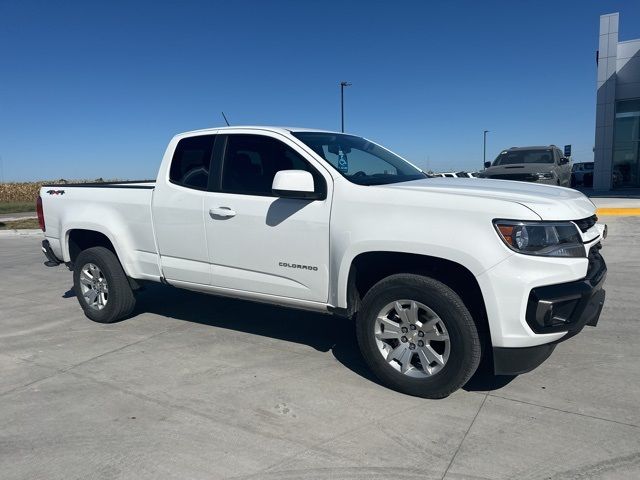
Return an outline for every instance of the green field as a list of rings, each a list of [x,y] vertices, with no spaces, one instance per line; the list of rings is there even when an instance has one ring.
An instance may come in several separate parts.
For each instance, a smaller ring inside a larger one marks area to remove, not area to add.
[[[0,202],[0,214],[16,213],[27,212],[35,212],[35,201],[30,202]]]

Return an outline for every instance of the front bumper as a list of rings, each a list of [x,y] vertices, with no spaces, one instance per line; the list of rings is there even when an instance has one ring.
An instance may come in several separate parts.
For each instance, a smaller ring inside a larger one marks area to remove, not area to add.
[[[584,280],[535,288],[531,292],[529,296],[526,313],[526,321],[533,331],[538,334],[561,332],[576,334],[586,325],[596,326],[605,298],[605,290],[602,288],[606,277],[607,269],[603,257],[598,253],[599,248],[594,247],[590,254],[587,275]]]
[[[535,288],[529,294],[526,311],[526,321],[530,328],[537,334],[565,333],[561,338],[552,342],[531,347],[517,348],[493,347],[494,372],[499,375],[513,375],[527,372],[537,367],[550,356],[557,344],[579,333],[585,325],[596,326],[605,301],[605,291],[603,287],[607,271],[606,265],[599,251],[599,246],[591,249],[587,274],[583,280]]]
[[[497,180],[506,180],[517,181],[550,185],[558,185],[558,179],[554,177],[548,178],[540,178],[537,173],[497,173],[495,174],[485,174],[480,178],[485,178]]]

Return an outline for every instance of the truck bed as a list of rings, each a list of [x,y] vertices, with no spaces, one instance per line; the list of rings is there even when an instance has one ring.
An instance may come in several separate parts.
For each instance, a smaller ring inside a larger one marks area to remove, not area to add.
[[[127,274],[136,278],[158,278],[159,274],[156,243],[153,232],[151,206],[156,181],[137,181],[81,183],[63,183],[43,185],[40,191],[46,228],[45,235],[57,257],[66,261],[70,260],[69,245],[69,234],[75,230],[88,230],[104,234],[112,243]]]

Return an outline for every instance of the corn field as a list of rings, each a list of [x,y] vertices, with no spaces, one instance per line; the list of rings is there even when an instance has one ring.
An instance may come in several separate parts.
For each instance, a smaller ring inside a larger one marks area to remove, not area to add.
[[[63,179],[52,181],[28,182],[22,182],[0,183],[0,203],[35,202],[37,196],[40,188],[43,184],[52,183],[74,183],[97,182],[101,182],[108,181],[101,178],[93,180],[78,180],[68,181]]]
[[[0,203],[34,202],[38,194],[38,192],[43,182],[21,182],[19,183],[0,183]]]

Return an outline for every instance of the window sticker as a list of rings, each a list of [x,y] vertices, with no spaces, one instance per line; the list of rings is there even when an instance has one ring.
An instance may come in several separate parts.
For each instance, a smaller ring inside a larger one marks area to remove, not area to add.
[[[349,168],[348,161],[346,154],[343,152],[341,148],[340,147],[338,154],[338,170],[345,173],[348,172]]]

